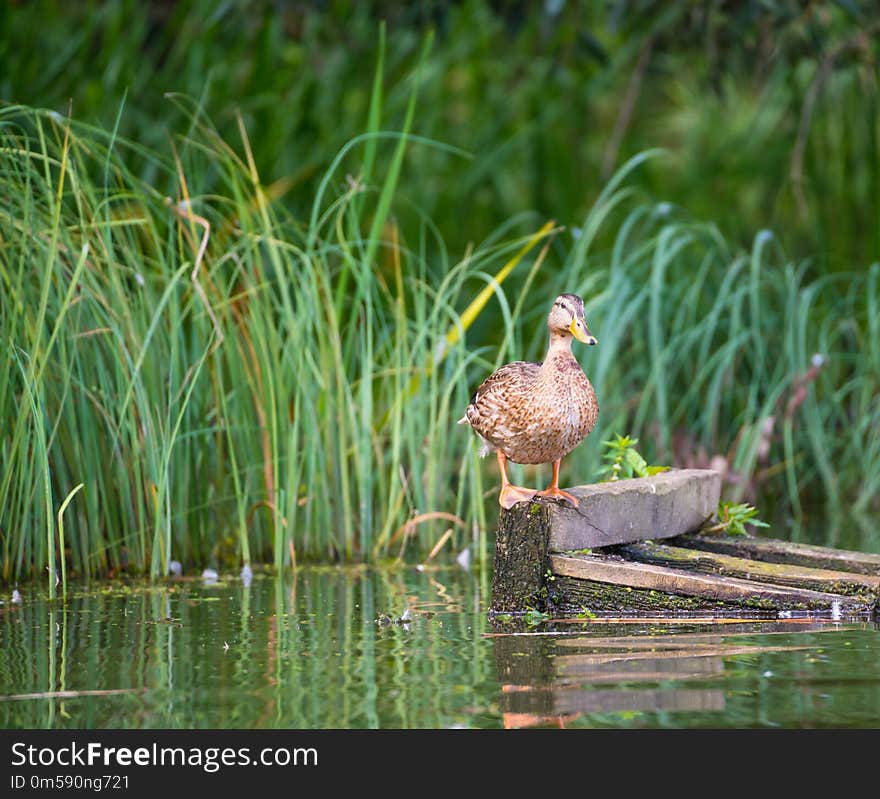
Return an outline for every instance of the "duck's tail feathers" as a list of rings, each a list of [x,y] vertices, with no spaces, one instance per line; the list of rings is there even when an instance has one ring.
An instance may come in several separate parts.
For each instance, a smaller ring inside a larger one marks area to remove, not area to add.
[[[477,434],[481,443],[479,451],[479,457],[484,458],[491,452],[495,451],[495,446],[491,444],[488,440],[478,433]],[[461,419],[457,420],[457,424],[462,425],[471,425],[466,413]]]

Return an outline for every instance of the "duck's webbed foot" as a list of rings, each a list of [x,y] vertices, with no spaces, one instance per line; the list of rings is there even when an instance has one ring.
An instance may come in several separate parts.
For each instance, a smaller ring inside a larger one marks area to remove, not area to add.
[[[553,472],[551,484],[544,490],[536,493],[536,497],[561,500],[570,504],[575,508],[578,508],[579,502],[573,495],[559,488],[559,473],[561,462],[561,458],[553,463]]]
[[[570,504],[575,508],[578,508],[579,502],[576,497],[569,493],[556,487],[552,486],[546,489],[535,493],[535,498],[544,498],[561,500]]]
[[[528,501],[534,498],[536,492],[535,490],[512,485],[509,481],[507,474],[506,466],[507,458],[505,454],[499,448],[497,455],[502,481],[501,491],[499,497],[499,503],[502,508],[509,509],[519,502]]]
[[[530,501],[535,497],[537,492],[533,489],[515,486],[509,483],[502,486],[499,498],[499,503],[502,508],[509,509],[519,502]]]

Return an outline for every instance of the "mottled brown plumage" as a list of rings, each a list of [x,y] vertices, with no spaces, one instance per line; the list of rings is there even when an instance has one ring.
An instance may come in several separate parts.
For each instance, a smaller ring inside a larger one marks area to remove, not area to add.
[[[502,475],[502,490],[499,500],[502,507],[510,507],[517,502],[540,496],[564,499],[577,507],[577,499],[558,488],[558,472],[561,459],[575,448],[592,430],[598,416],[598,405],[593,388],[571,351],[572,336],[589,345],[597,342],[586,326],[582,299],[573,294],[562,294],[555,300],[547,320],[550,336],[548,353],[542,364],[518,361],[501,367],[488,377],[475,392],[459,424],[469,424],[483,441],[481,456],[496,450]],[[527,464],[554,463],[552,484],[544,491],[537,492],[511,485],[506,476],[506,460]]]

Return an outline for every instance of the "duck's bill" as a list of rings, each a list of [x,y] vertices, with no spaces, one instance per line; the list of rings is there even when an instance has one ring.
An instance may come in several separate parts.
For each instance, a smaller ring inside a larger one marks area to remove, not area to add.
[[[596,345],[598,342],[596,338],[586,330],[586,324],[578,325],[578,320],[573,319],[570,325],[570,331],[575,338],[582,343],[592,345]]]

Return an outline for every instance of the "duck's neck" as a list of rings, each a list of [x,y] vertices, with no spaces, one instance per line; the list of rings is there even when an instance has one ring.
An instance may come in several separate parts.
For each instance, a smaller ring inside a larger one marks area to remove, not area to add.
[[[547,353],[543,365],[544,370],[550,370],[554,368],[554,364],[574,360],[571,350],[572,337],[569,335],[559,335],[551,332],[550,342]]]

